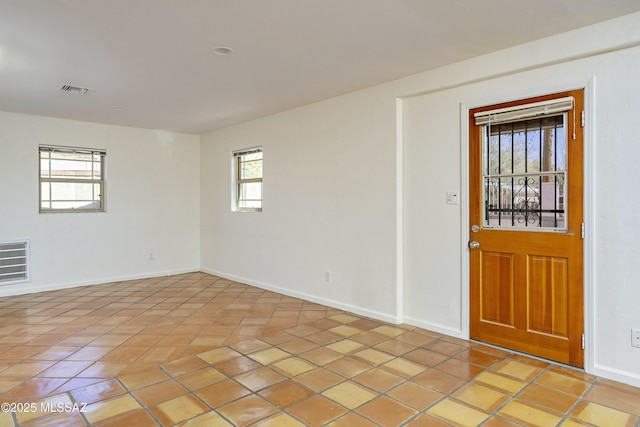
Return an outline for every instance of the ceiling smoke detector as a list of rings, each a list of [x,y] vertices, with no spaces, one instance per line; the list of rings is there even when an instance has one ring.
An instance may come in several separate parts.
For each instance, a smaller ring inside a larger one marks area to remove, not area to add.
[[[58,90],[77,94],[85,94],[91,89],[70,85],[66,84],[62,84],[58,89]]]

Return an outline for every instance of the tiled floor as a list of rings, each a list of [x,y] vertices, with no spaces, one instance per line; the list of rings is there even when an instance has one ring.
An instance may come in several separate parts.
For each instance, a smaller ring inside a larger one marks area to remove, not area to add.
[[[640,390],[560,366],[408,326],[388,324],[200,273],[72,289],[0,299],[0,399],[19,411],[0,413],[0,426],[230,426],[444,426],[640,426]]]

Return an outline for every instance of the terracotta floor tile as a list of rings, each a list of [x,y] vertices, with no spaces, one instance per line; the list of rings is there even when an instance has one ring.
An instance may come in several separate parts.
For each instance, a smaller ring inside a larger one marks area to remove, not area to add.
[[[240,357],[229,360],[222,362],[217,363],[213,366],[223,373],[229,376],[237,375],[262,367],[260,363],[256,362],[245,356],[240,356]]]
[[[313,363],[313,364],[321,366],[328,363],[341,358],[344,354],[325,347],[320,347],[298,355],[301,356],[300,357]]]
[[[277,362],[271,365],[271,368],[276,370],[284,375],[291,377],[293,377],[316,368],[316,365],[315,365],[297,357],[292,357]]]
[[[137,400],[145,406],[150,407],[189,393],[186,389],[181,386],[176,382],[172,380],[168,380],[143,388],[139,389],[133,393]]]
[[[581,401],[572,412],[571,416],[577,419],[597,426],[618,427],[630,427],[635,425],[639,418],[627,413],[592,402],[585,401]]]
[[[319,345],[327,345],[331,343],[339,341],[343,337],[328,331],[323,331],[317,333],[305,336],[305,340],[306,339]]]
[[[353,377],[353,380],[369,388],[382,393],[404,382],[404,378],[379,368],[375,368]]]
[[[126,393],[126,389],[115,379],[109,379],[98,383],[79,388],[75,388],[71,393],[75,401],[80,403],[93,403],[101,400],[105,400]]]
[[[351,326],[345,325],[339,325],[329,329],[329,331],[342,337],[349,337],[360,333],[363,332],[362,330]]]
[[[21,426],[35,420],[51,416],[57,412],[54,408],[59,404],[64,405],[72,405],[73,403],[68,395],[64,393],[62,393],[37,401],[32,400],[28,403],[32,404],[31,409],[24,411],[19,411],[15,413],[16,419]],[[78,410],[75,412],[79,412],[81,406],[78,406]]]
[[[343,416],[326,425],[329,427],[377,427],[378,425],[355,413],[351,412]]]
[[[148,351],[148,347],[121,347],[116,348],[101,358],[101,360],[106,361],[130,361],[135,360]]]
[[[349,381],[346,381],[335,386],[323,392],[322,395],[350,409],[353,409],[362,405],[378,396],[378,395],[367,390],[359,385]]]
[[[286,377],[275,371],[267,367],[262,367],[255,370],[234,377],[236,381],[237,381],[247,388],[255,392],[263,389],[286,379]]]
[[[559,391],[535,384],[529,384],[518,396],[519,399],[525,400],[560,413],[566,413],[573,407],[578,400],[578,397],[568,394],[560,392]]]
[[[320,392],[345,380],[344,377],[323,368],[316,368],[297,376],[294,380],[317,392]]]
[[[536,426],[554,426],[559,424],[562,418],[557,413],[549,411],[528,403],[518,400],[513,400],[508,403],[502,408],[499,410],[498,414],[506,418],[529,425]]]
[[[444,394],[419,385],[411,382],[406,382],[394,388],[386,393],[389,396],[403,404],[419,410],[423,410],[445,396]]]
[[[195,391],[207,386],[212,385],[227,379],[229,378],[211,366],[197,371],[194,371],[184,375],[176,377],[176,380],[180,382],[184,386],[189,389]]]
[[[162,369],[169,374],[175,377],[199,370],[208,366],[203,360],[194,356],[190,356],[185,358],[180,359],[169,362],[162,365]]]
[[[446,394],[450,393],[465,383],[465,381],[455,377],[446,374],[434,369],[431,369],[411,379],[411,381],[424,386]]]
[[[101,423],[96,427],[121,427],[125,426],[146,427],[155,427],[160,426],[146,411],[141,409],[141,410],[134,411],[123,416],[107,422],[105,423]]]
[[[597,384],[586,394],[585,399],[596,403],[623,411],[640,417],[640,394],[635,390],[629,390],[629,388],[611,387],[604,385]]]
[[[252,427],[305,427],[305,424],[297,420],[291,416],[285,413],[278,413],[252,424]]]
[[[483,368],[457,359],[449,359],[444,362],[436,366],[436,369],[459,378],[466,380],[470,380],[483,371]]]
[[[285,329],[284,332],[297,337],[302,337],[321,332],[321,329],[314,327],[306,325],[300,325],[291,328]]]
[[[277,345],[278,348],[292,354],[297,355],[319,347],[319,345],[304,339],[297,338],[295,339],[286,341]]]
[[[514,395],[524,388],[529,383],[516,379],[493,373],[494,372],[486,371],[476,377],[474,381],[509,395]]]
[[[312,426],[318,426],[323,425],[337,418],[345,413],[345,409],[330,400],[318,395],[316,395],[297,404],[288,408],[286,411],[297,418],[301,420],[306,424]]]
[[[267,388],[257,393],[261,396],[278,407],[283,408],[299,402],[306,399],[315,393],[311,391],[311,390],[291,380],[287,380]]]
[[[234,425],[241,426],[245,426],[257,420],[265,418],[274,413],[279,409],[274,406],[257,395],[250,395],[218,408],[216,410],[227,419],[231,421]]]
[[[231,348],[243,354],[248,354],[258,352],[258,351],[271,348],[271,345],[261,340],[257,339],[250,339],[238,343],[231,346]]]
[[[439,420],[438,419],[425,414],[419,414],[419,415],[406,424],[405,423],[405,427],[449,427],[452,425]]]
[[[487,420],[483,425],[483,427],[521,427],[522,424],[514,422],[498,416],[494,415]],[[566,427],[570,427],[570,425],[566,423],[570,420],[565,420],[561,425]],[[572,427],[578,427],[576,424]],[[584,427],[589,427],[585,425],[584,425]]]
[[[107,354],[114,350],[116,347],[112,347],[104,346],[106,347],[96,346],[86,346],[81,349],[70,355],[64,360],[77,361],[95,361],[99,360]]]
[[[463,402],[489,413],[493,412],[509,400],[510,396],[491,389],[478,384],[469,383],[454,392],[451,396],[462,402]]]
[[[62,426],[67,427],[85,427],[88,425],[79,413],[60,413],[39,419],[23,425],[26,427],[58,427]],[[6,424],[2,422],[2,419],[0,415],[0,425],[13,426],[13,424]]]
[[[210,411],[183,422],[176,424],[175,427],[230,427],[233,425],[227,421],[217,413],[212,411]]]
[[[523,363],[510,359],[506,359],[495,366],[491,369],[502,374],[520,379],[526,381],[530,381],[540,374],[544,369],[524,363]]]
[[[149,368],[132,373],[119,376],[119,380],[131,391],[164,381],[169,378],[167,374],[158,367],[154,366]]]
[[[339,315],[330,316],[329,319],[342,323],[347,324],[345,323],[350,323],[359,320],[361,320],[361,318],[352,315],[346,314],[337,314]]]
[[[128,365],[128,363],[119,361],[114,362],[106,361],[99,361],[92,364],[86,369],[77,375],[77,377],[84,378],[113,378],[122,372]]]
[[[388,371],[394,374],[401,376],[405,378],[410,378],[415,376],[425,371],[427,368],[423,366],[407,360],[400,358],[396,358],[381,365],[380,368]]]
[[[209,408],[199,400],[191,395],[184,395],[162,403],[149,409],[155,418],[163,425],[173,425],[185,420],[192,418],[209,411]]]
[[[368,346],[373,346],[381,343],[391,338],[386,335],[382,334],[372,331],[367,331],[348,337],[352,340]]]
[[[347,339],[345,339],[330,344],[325,347],[332,350],[344,354],[350,354],[361,349],[365,347],[365,345],[361,343]]]
[[[428,350],[419,348],[408,353],[403,356],[404,358],[424,366],[427,367],[432,367],[437,365],[448,359],[448,356]]]
[[[416,349],[417,347],[416,345],[408,343],[395,339],[391,339],[378,344],[374,348],[396,356],[401,356],[407,353]]]
[[[325,368],[330,370],[343,376],[349,378],[371,369],[371,366],[365,363],[347,356],[324,365]]]
[[[536,383],[576,396],[581,396],[588,388],[590,384],[584,381],[570,377],[570,376],[548,371],[544,373],[536,379]]]
[[[37,374],[39,378],[40,377],[49,377],[53,378],[60,377],[66,378],[73,377],[77,375],[86,369],[95,362],[88,361],[90,362],[82,361],[61,361],[56,363],[47,369]]]
[[[384,426],[398,426],[417,414],[417,411],[396,401],[383,396],[375,399],[367,403],[355,411],[364,417]]]
[[[251,391],[232,380],[226,380],[221,382],[202,388],[195,392],[196,395],[212,407],[217,407],[252,393]]]
[[[42,372],[54,365],[56,363],[53,361],[22,361],[6,369],[0,373],[0,377],[30,377],[35,376],[41,372]]]
[[[23,381],[5,394],[5,398],[15,400],[20,399],[24,402],[26,398],[33,399],[47,396],[52,393],[68,381],[70,378],[44,378],[34,377]]]
[[[7,351],[0,354],[0,360],[15,360],[26,359],[30,358],[34,360],[60,360],[56,359],[41,358],[31,357],[48,349],[49,347],[41,345],[29,345],[27,346],[21,346],[15,347]]]
[[[253,353],[246,356],[263,365],[268,365],[287,358],[291,357],[291,354],[278,348],[268,348]]]
[[[393,356],[384,352],[372,348],[368,348],[354,353],[350,356],[368,363],[373,366],[377,366],[387,362],[395,358]]]
[[[110,399],[97,402],[86,406],[84,415],[92,424],[96,424],[100,422],[104,422],[121,416],[128,413],[142,409],[139,403],[129,395],[123,395]]]
[[[445,421],[453,423],[458,426],[473,427],[480,425],[485,420],[489,418],[489,414],[465,405],[453,399],[447,398],[436,404],[426,411],[427,414],[434,416]]]
[[[415,332],[407,332],[407,333],[397,336],[395,339],[399,341],[414,345],[419,347],[436,340],[436,338]]]
[[[486,353],[473,348],[465,350],[454,356],[457,359],[464,361],[483,367],[487,368],[496,363],[504,358],[496,355]]]
[[[199,354],[198,357],[208,363],[213,365],[236,358],[241,357],[242,354],[228,347],[222,347],[203,353]]]

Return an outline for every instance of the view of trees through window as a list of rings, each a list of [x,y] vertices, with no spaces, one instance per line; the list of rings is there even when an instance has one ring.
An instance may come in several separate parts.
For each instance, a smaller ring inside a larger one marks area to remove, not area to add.
[[[485,225],[496,227],[534,227],[564,229],[565,222],[564,198],[566,194],[566,147],[567,141],[563,115],[553,116],[484,126],[483,166],[485,201]]]

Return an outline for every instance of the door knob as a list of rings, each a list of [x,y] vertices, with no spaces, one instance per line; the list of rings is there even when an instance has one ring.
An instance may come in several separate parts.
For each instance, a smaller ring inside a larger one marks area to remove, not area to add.
[[[474,250],[475,250],[479,249],[480,245],[481,244],[477,241],[470,241],[468,244],[469,249]]]

